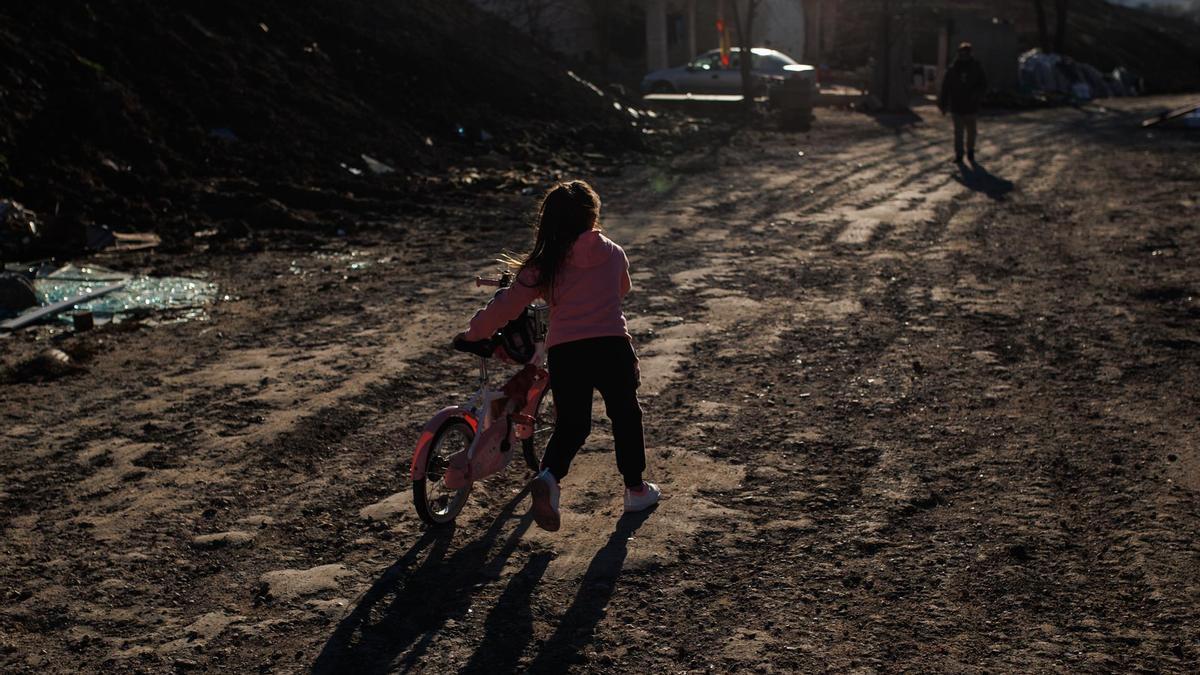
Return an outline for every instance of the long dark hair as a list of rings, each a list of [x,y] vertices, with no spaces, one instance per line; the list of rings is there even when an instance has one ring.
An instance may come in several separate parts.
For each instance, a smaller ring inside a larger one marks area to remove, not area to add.
[[[544,196],[539,207],[533,249],[524,256],[505,255],[501,258],[502,262],[517,270],[532,269],[536,274],[536,285],[540,288],[545,299],[551,301],[556,281],[563,265],[578,236],[593,229],[597,229],[601,203],[599,196],[589,184],[580,179],[554,185]]]

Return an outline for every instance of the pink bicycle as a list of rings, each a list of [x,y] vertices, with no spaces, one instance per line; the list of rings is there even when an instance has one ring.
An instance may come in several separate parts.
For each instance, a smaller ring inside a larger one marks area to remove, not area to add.
[[[453,521],[464,506],[474,483],[504,470],[512,459],[514,447],[520,442],[527,467],[535,474],[539,469],[538,446],[554,428],[555,414],[546,365],[545,337],[548,326],[548,306],[530,304],[521,315],[487,340],[471,342],[456,338],[454,348],[480,357],[478,389],[465,404],[447,407],[436,413],[424,427],[418,439],[411,466],[414,505],[421,519],[431,525],[444,525]],[[522,367],[499,388],[492,388],[489,364],[493,359]],[[476,285],[504,288],[512,284],[513,276],[506,273],[499,279],[476,278]]]

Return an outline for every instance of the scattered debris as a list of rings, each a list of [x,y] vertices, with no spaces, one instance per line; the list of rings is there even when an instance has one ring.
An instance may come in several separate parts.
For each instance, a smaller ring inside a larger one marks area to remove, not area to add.
[[[98,251],[115,244],[116,240],[112,232],[106,226],[94,224],[88,224],[86,230],[87,248],[92,251]]]
[[[88,311],[79,311],[72,314],[73,327],[76,332],[84,332],[94,328],[94,316],[92,312]]]
[[[109,249],[114,252],[128,252],[148,249],[158,247],[161,243],[161,237],[154,233],[147,233],[135,232],[131,233],[117,232],[113,232],[117,243]]]
[[[1153,127],[1174,120],[1181,120],[1184,125],[1195,128],[1200,126],[1200,101],[1174,110],[1165,112],[1157,116],[1145,120],[1141,123],[1143,128]]]
[[[1019,82],[1022,90],[1035,95],[1059,97],[1074,101],[1089,101],[1093,99],[1117,96],[1135,96],[1140,94],[1143,88],[1140,78],[1126,68],[1118,68],[1106,75],[1092,65],[1074,60],[1069,57],[1058,54],[1048,54],[1034,48],[1022,55],[1019,60]]]
[[[79,365],[64,351],[54,348],[49,348],[39,353],[9,372],[0,371],[0,381],[19,382],[42,382],[78,373],[84,371],[83,367]]]
[[[178,318],[187,319],[199,318],[203,307],[212,303],[216,298],[218,288],[215,284],[188,277],[165,277],[135,276],[95,266],[79,267],[70,264],[34,280],[33,284],[43,302],[53,302],[101,283],[119,281],[122,286],[120,290],[79,304],[79,309],[93,312],[98,318],[103,317],[107,320],[118,320],[132,314],[154,311],[183,312]]]
[[[360,156],[370,171],[377,175],[383,175],[395,173],[395,168],[370,156],[362,153]]]
[[[172,311],[182,320],[200,318],[203,307],[215,301],[217,289],[215,284],[192,278],[136,276],[93,266],[79,267],[69,264],[53,271],[39,271],[31,283],[38,307],[0,324],[0,330],[14,330],[59,316],[63,322],[75,324],[77,330],[86,330],[99,323],[121,320],[131,315],[153,311]],[[65,315],[72,307],[80,310],[73,315]],[[90,314],[91,320],[76,317],[82,313]]]
[[[59,349],[51,348],[42,352],[38,358],[44,360],[47,364],[51,364],[52,368],[61,370],[72,366],[72,361],[69,355]]]
[[[87,248],[92,251],[107,250],[113,252],[125,252],[143,250],[156,247],[161,244],[161,237],[153,233],[131,233],[115,232],[106,226],[90,223],[87,227]]]
[[[125,287],[125,282],[120,282],[80,293],[52,303],[34,310],[25,312],[13,319],[0,323],[0,330],[12,331],[55,316],[87,301],[99,298],[119,290]]]
[[[31,283],[24,275],[13,273],[0,273],[0,314],[15,314],[38,304],[37,296]]]
[[[15,201],[6,199],[0,199],[0,259],[7,258],[19,258],[21,253],[30,246],[39,235],[39,221],[35,213]]]
[[[231,129],[222,127],[210,130],[209,137],[225,142],[232,143],[238,142],[240,139]]]

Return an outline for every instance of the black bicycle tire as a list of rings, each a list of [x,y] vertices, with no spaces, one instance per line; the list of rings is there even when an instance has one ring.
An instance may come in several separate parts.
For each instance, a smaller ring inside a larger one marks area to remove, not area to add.
[[[458,505],[442,517],[437,515],[430,509],[427,499],[426,488],[427,478],[413,480],[413,503],[421,520],[431,526],[444,526],[453,522],[465,504],[473,487],[469,485],[457,491],[454,500]],[[427,473],[431,459],[435,456],[438,445],[445,434],[452,428],[460,426],[466,430],[468,441],[473,440],[474,436],[474,429],[464,420],[458,417],[454,417],[447,420],[440,426],[430,442],[429,449],[425,458],[425,466],[421,468]]]

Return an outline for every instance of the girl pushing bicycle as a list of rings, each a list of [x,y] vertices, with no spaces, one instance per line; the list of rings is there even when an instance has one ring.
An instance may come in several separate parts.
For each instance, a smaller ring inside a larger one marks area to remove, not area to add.
[[[612,424],[617,464],[624,481],[624,511],[639,512],[657,503],[662,493],[657,485],[642,480],[645,463],[642,411],[636,394],[641,375],[620,303],[631,287],[626,253],[601,233],[598,221],[601,203],[598,195],[586,182],[577,180],[559,184],[547,192],[540,205],[533,250],[522,258],[506,257],[504,261],[517,272],[515,283],[499,292],[471,319],[469,329],[455,340],[470,342],[486,340],[540,296],[550,307],[549,332],[546,339],[551,388],[556,408],[556,424],[542,459],[540,472],[530,484],[534,520],[544,530],[556,531],[560,528],[559,485],[590,432],[593,391],[599,390]]]

